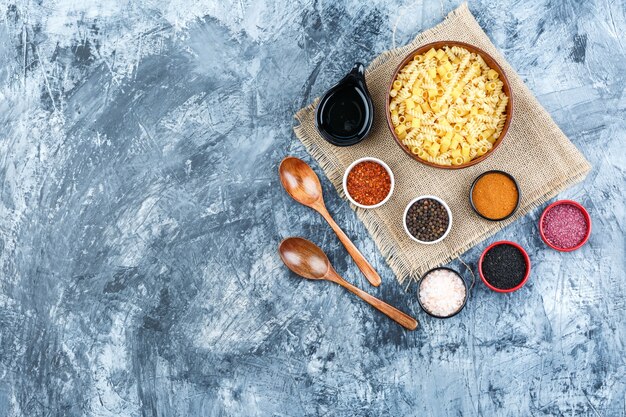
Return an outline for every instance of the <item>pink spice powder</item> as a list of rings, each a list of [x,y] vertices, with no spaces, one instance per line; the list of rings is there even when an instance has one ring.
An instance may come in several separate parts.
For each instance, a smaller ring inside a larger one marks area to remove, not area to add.
[[[542,223],[545,238],[548,242],[557,247],[563,249],[568,249],[576,246],[581,243],[587,234],[588,226],[585,216],[579,208],[570,204],[561,204],[555,206],[548,211],[545,216]]]

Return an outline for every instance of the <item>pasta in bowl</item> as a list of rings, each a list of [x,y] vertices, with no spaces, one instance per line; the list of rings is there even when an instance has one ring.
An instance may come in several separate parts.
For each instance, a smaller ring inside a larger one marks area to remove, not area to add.
[[[480,49],[465,43],[450,41],[441,41],[425,45],[412,52],[400,63],[393,76],[386,102],[387,121],[393,137],[406,153],[420,162],[435,167],[453,169],[464,168],[478,163],[490,155],[502,141],[510,124],[512,112],[511,90],[504,72],[494,59]]]

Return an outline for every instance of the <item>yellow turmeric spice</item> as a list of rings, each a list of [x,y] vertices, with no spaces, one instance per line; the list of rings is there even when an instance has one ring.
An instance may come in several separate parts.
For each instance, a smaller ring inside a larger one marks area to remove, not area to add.
[[[518,190],[514,181],[506,175],[494,172],[482,176],[476,183],[472,192],[472,200],[477,211],[485,217],[494,220],[499,220],[508,216],[515,210],[518,200]]]

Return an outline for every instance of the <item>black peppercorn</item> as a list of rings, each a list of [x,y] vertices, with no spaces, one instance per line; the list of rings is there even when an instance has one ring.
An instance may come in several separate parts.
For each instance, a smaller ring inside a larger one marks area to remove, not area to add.
[[[448,227],[450,221],[447,210],[439,201],[429,198],[425,198],[417,201],[411,205],[406,214],[406,224],[410,234],[420,241],[431,242],[436,240],[443,236]]]

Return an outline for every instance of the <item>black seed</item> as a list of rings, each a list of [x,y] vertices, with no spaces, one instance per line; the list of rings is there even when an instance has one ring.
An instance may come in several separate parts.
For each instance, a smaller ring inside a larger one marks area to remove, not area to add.
[[[494,287],[505,290],[513,288],[519,285],[525,276],[527,267],[524,255],[518,248],[508,244],[501,244],[495,246],[486,253],[483,259],[482,266],[483,275],[488,282]]]

